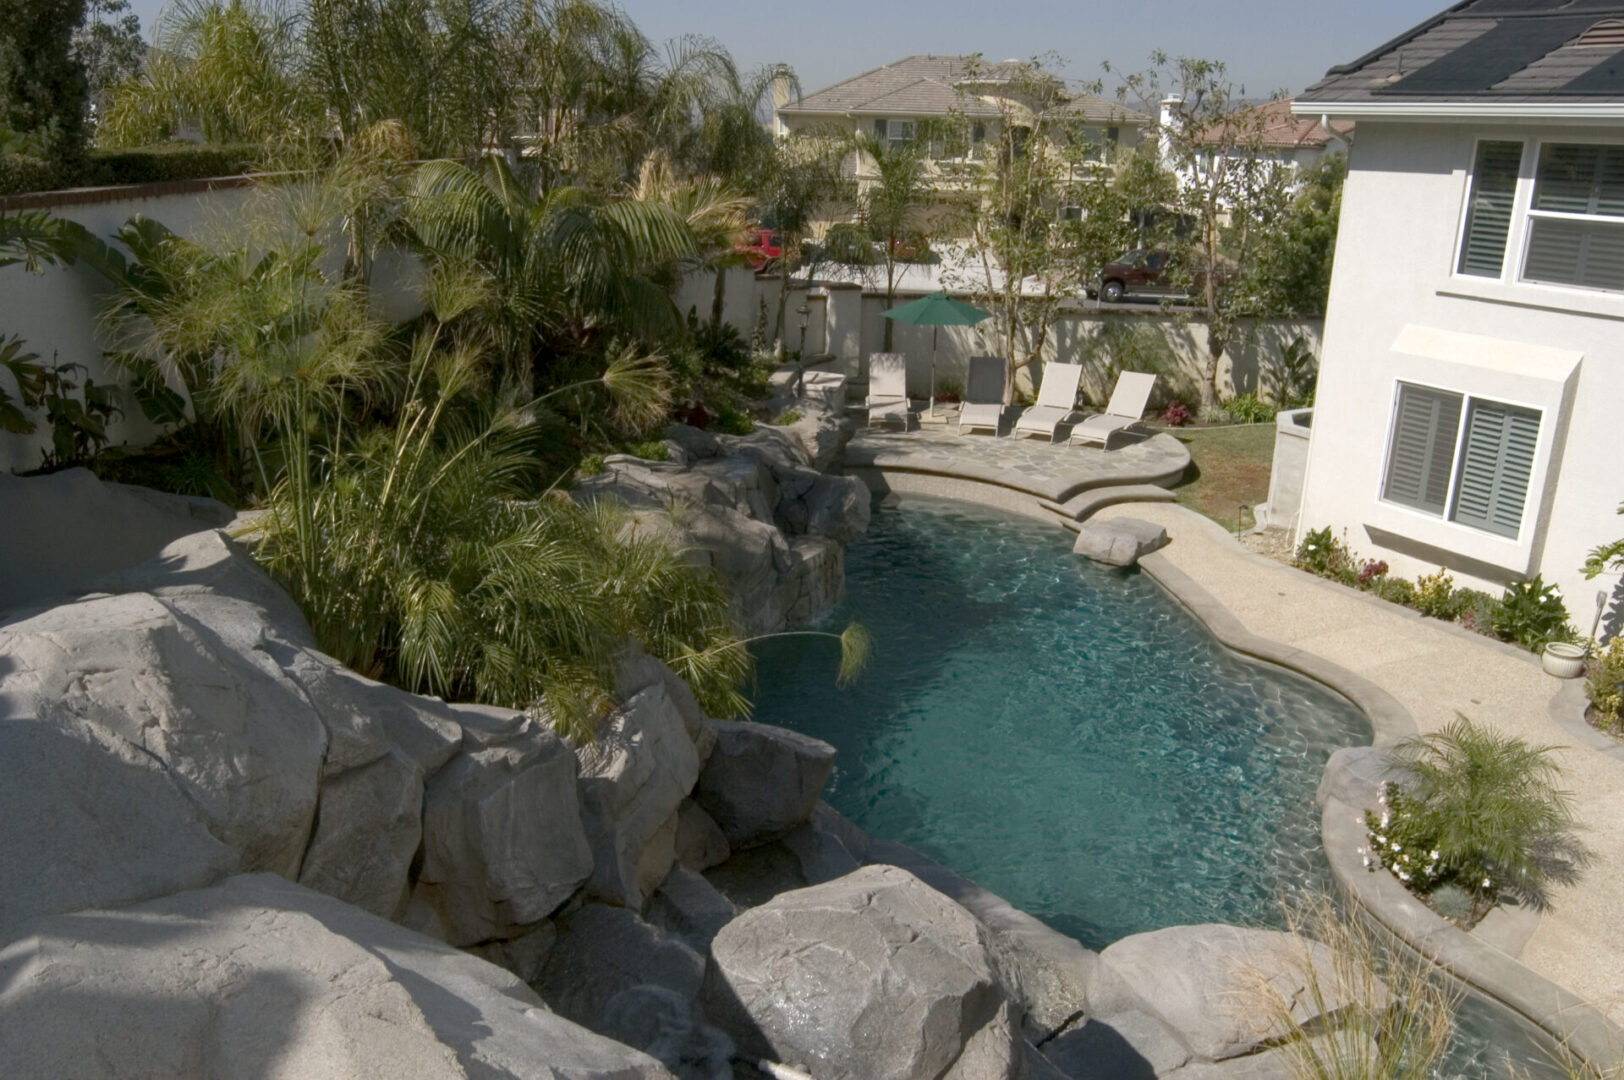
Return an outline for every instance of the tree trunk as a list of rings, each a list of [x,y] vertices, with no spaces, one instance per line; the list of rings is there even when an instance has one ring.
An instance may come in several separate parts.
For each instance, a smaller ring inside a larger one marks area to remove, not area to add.
[[[774,356],[781,360],[787,355],[785,323],[790,277],[786,256],[780,267],[781,281],[775,324]]]
[[[725,266],[716,266],[715,271],[715,281],[712,301],[710,323],[713,331],[719,330],[723,319],[725,298],[726,278],[727,271]]]
[[[1227,337],[1213,331],[1209,322],[1207,354],[1203,369],[1203,378],[1201,386],[1201,405],[1203,409],[1216,409],[1220,403],[1216,385],[1216,378],[1220,361],[1227,346]]]

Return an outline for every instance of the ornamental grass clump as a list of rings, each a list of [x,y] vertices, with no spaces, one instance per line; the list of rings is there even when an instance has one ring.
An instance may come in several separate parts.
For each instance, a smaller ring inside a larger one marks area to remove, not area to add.
[[[1460,716],[1441,731],[1406,740],[1395,749],[1393,759],[1405,780],[1383,785],[1381,812],[1366,814],[1370,846],[1369,867],[1385,866],[1415,894],[1426,899],[1446,886],[1458,888],[1471,899],[1463,924],[1471,926],[1505,897],[1542,911],[1550,905],[1549,886],[1574,882],[1590,854],[1573,834],[1572,795],[1556,786],[1561,772],[1552,757],[1555,747],[1536,747]]]
[[[1273,1031],[1292,1032],[1281,1047],[1286,1075],[1296,1080],[1429,1080],[1451,1043],[1454,1014],[1462,995],[1457,984],[1441,978],[1437,964],[1414,950],[1391,948],[1362,923],[1339,917],[1330,898],[1318,894],[1286,912],[1288,929],[1319,944],[1322,949],[1302,949],[1297,969],[1287,973],[1258,971],[1242,985],[1241,1003]],[[1301,1025],[1304,1014],[1321,1018],[1304,1031]]]

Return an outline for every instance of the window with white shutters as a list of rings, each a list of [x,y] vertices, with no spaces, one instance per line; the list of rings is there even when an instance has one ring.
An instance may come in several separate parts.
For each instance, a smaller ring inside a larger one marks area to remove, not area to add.
[[[1526,281],[1624,291],[1624,146],[1597,144],[1551,144],[1542,146],[1529,211],[1529,227],[1521,277]]]
[[[1541,419],[1537,410],[1401,382],[1396,400],[1381,498],[1461,524],[1513,539],[1519,535],[1530,484]]]
[[[1539,430],[1539,412],[1475,398],[1470,405],[1463,434],[1452,520],[1514,539],[1520,531]]]
[[[1447,503],[1462,402],[1462,395],[1401,383],[1394,420],[1383,496],[1391,501],[1441,515]]]
[[[1457,270],[1459,274],[1495,278],[1501,277],[1516,194],[1516,188],[1523,148],[1522,141],[1485,140],[1478,143]]]

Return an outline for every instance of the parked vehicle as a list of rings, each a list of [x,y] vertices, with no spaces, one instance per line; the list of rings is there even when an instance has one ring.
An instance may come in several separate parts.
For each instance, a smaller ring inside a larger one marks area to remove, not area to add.
[[[1087,296],[1109,303],[1115,303],[1132,296],[1189,298],[1203,289],[1207,279],[1205,269],[1181,272],[1179,256],[1170,251],[1157,249],[1137,249],[1126,253],[1102,267],[1086,288]],[[1220,285],[1234,280],[1237,268],[1234,262],[1220,256],[1217,279]]]
[[[1112,303],[1119,302],[1128,296],[1141,295],[1163,296],[1183,294],[1183,290],[1174,287],[1168,272],[1173,256],[1169,251],[1135,249],[1120,256],[1103,266],[1087,289],[1089,297]]]

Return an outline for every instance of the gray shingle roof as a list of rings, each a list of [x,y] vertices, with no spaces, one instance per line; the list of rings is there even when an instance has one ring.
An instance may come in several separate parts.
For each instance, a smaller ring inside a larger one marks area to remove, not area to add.
[[[915,55],[858,75],[815,92],[779,109],[788,116],[809,114],[925,116],[944,115],[954,110],[973,117],[996,117],[1000,110],[970,93],[960,93],[959,86],[971,81],[972,57]],[[1148,124],[1150,119],[1119,104],[1092,95],[1075,94],[1071,106],[1081,110],[1087,120],[1123,125]],[[1005,82],[1025,65],[1012,62],[990,64],[975,62],[973,84]]]
[[[1301,103],[1408,101],[1597,102],[1624,101],[1624,51],[1611,34],[1603,46],[1580,44],[1580,38],[1603,20],[1624,19],[1624,0],[1464,0],[1357,60],[1335,67],[1297,99]]]

